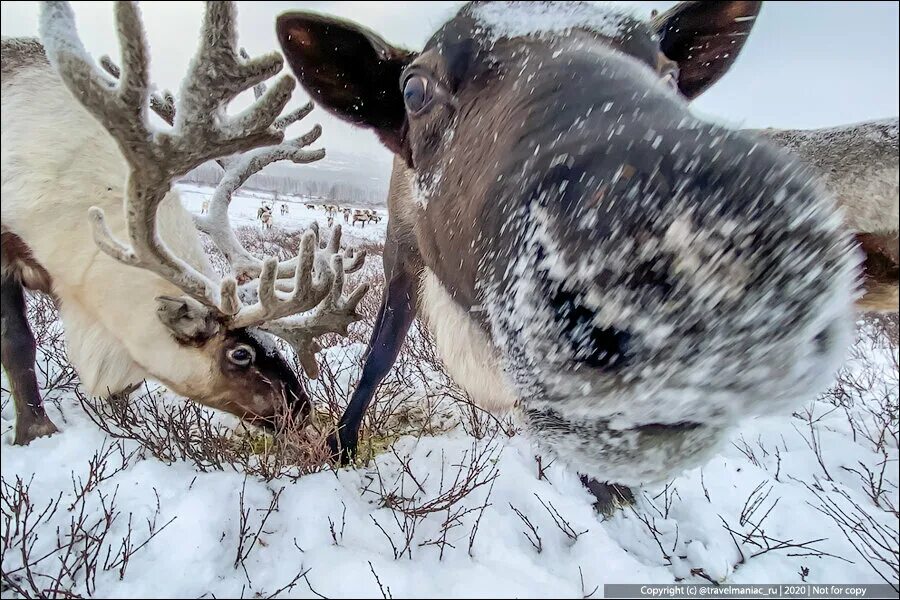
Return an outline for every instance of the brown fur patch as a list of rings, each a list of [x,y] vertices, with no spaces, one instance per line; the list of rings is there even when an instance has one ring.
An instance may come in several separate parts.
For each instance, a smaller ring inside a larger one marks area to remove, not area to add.
[[[861,310],[880,311],[898,311],[898,280],[900,280],[900,236],[896,232],[892,234],[857,234],[856,238],[866,256],[864,265],[865,277],[865,295],[859,304]]]
[[[31,250],[21,238],[13,233],[4,229],[0,235],[0,247],[2,251],[2,272],[4,277],[12,277],[21,282],[23,286],[30,290],[43,292],[48,294],[52,294],[52,279],[46,269],[35,260]]]

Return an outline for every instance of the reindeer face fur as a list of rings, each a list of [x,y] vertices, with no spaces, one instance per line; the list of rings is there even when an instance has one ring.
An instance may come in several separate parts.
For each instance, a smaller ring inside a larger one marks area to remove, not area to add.
[[[586,474],[628,484],[657,479],[701,460],[739,418],[789,408],[823,388],[841,359],[850,332],[855,271],[858,262],[831,198],[798,161],[759,139],[704,122],[691,114],[687,102],[717,80],[736,58],[760,7],[756,2],[684,3],[649,24],[582,3],[475,2],[465,6],[416,54],[400,50],[354,25],[308,14],[286,14],[278,22],[281,44],[296,75],[319,103],[346,120],[373,129],[396,155],[389,232],[408,229],[424,267],[426,312],[444,356],[451,374],[464,373],[470,393],[493,400],[520,401],[534,438]]]

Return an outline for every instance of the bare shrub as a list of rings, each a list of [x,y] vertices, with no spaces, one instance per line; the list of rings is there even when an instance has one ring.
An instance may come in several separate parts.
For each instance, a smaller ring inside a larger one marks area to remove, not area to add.
[[[278,509],[278,501],[285,488],[283,487],[276,491],[270,490],[271,496],[269,504],[265,507],[255,509],[258,514],[258,525],[254,528],[252,521],[252,508],[247,506],[245,500],[247,478],[245,475],[239,495],[239,530],[234,565],[234,569],[241,567],[249,585],[253,585],[247,569],[245,562],[259,541],[262,534],[272,532],[265,532],[264,528],[268,520]]]
[[[392,446],[391,451],[397,465],[396,472],[392,477],[385,473],[381,465],[376,460],[369,475],[369,481],[362,494],[374,494],[380,507],[390,509],[396,533],[392,535],[374,516],[370,516],[374,524],[388,541],[395,559],[405,556],[411,559],[414,547],[435,546],[439,548],[439,559],[443,558],[445,548],[456,548],[447,538],[449,532],[464,525],[463,518],[471,514],[477,514],[470,528],[469,547],[471,553],[480,520],[493,488],[493,482],[500,475],[496,465],[501,447],[491,441],[485,442],[476,441],[463,454],[459,463],[450,465],[442,451],[440,470],[417,473],[410,455],[402,455]],[[431,515],[437,515],[441,518],[437,534],[416,544],[416,531],[423,521]],[[469,495],[483,486],[489,486],[485,502],[471,507],[464,502]],[[437,479],[437,489],[429,492],[429,480]]]
[[[115,439],[132,440],[139,445],[142,457],[149,455],[163,462],[172,463],[180,460],[189,462],[200,472],[235,470],[270,481],[276,478],[295,479],[305,474],[330,468],[329,455],[325,443],[326,432],[291,421],[281,422],[277,436],[261,435],[249,430],[245,435],[235,435],[232,429],[219,422],[215,413],[193,402],[165,402],[145,384],[139,393],[133,393],[130,398],[118,394],[106,399],[88,397],[76,390],[76,395],[85,411],[94,423],[108,435]]]
[[[900,532],[894,519],[888,521],[893,521],[893,525],[885,525],[871,515],[869,511],[853,500],[847,492],[831,485],[831,494],[825,493],[820,483],[815,485],[805,484],[808,490],[815,496],[818,501],[814,508],[832,520],[840,529],[849,543],[856,551],[886,583],[890,584],[895,592],[900,592]]]
[[[522,533],[535,549],[537,553],[541,553],[543,549],[542,540],[538,533],[538,529],[525,514],[511,503],[509,503],[509,507],[517,516],[526,528]]]
[[[104,443],[89,462],[87,476],[83,478],[72,473],[72,488],[73,502],[65,509],[62,504],[63,491],[43,502],[35,498],[31,491],[32,481],[26,482],[17,476],[13,482],[0,477],[0,559],[3,587],[24,598],[74,598],[95,594],[97,574],[111,572],[123,580],[133,556],[148,545],[158,534],[174,521],[174,517],[162,525],[158,521],[161,509],[156,491],[156,508],[151,518],[146,520],[146,533],[140,534],[131,512],[127,514],[124,536],[118,537],[111,533],[123,517],[116,504],[117,487],[112,493],[100,489],[101,484],[127,468],[134,453],[127,453],[119,441]],[[48,552],[41,542],[41,531],[56,529],[56,538]]]

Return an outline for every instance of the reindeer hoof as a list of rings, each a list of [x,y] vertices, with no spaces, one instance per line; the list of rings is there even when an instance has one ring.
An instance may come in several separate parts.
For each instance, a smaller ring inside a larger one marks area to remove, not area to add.
[[[49,436],[60,431],[45,414],[39,417],[35,416],[24,419],[17,419],[14,441],[14,445],[27,445],[35,439],[41,437]]]
[[[632,492],[629,488],[617,484],[607,483],[602,483],[586,476],[581,476],[581,481],[595,497],[594,507],[600,513],[608,517],[620,509],[633,504],[635,500]]]

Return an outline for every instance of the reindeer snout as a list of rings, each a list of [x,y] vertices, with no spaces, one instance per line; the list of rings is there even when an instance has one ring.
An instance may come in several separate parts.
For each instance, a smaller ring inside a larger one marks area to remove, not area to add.
[[[571,351],[571,361],[591,368],[612,370],[626,366],[633,358],[630,352],[631,346],[631,335],[628,331],[610,327],[598,327],[593,323],[595,312],[580,304],[577,294],[560,289],[551,296],[549,301],[552,308],[557,329],[559,342]]]
[[[644,470],[642,478],[700,458],[733,425],[750,416],[792,409],[826,387],[840,363],[852,330],[852,299],[858,261],[832,201],[809,169],[762,141],[708,127],[687,131],[673,130],[650,139],[623,135],[622,148],[612,144],[574,158],[553,150],[540,174],[513,199],[514,188],[497,191],[517,208],[491,241],[483,287],[492,336],[534,428],[543,429],[548,445],[578,446],[586,461],[608,466],[608,452],[630,457],[616,477],[629,478],[628,469]],[[673,451],[681,458],[649,463]]]

